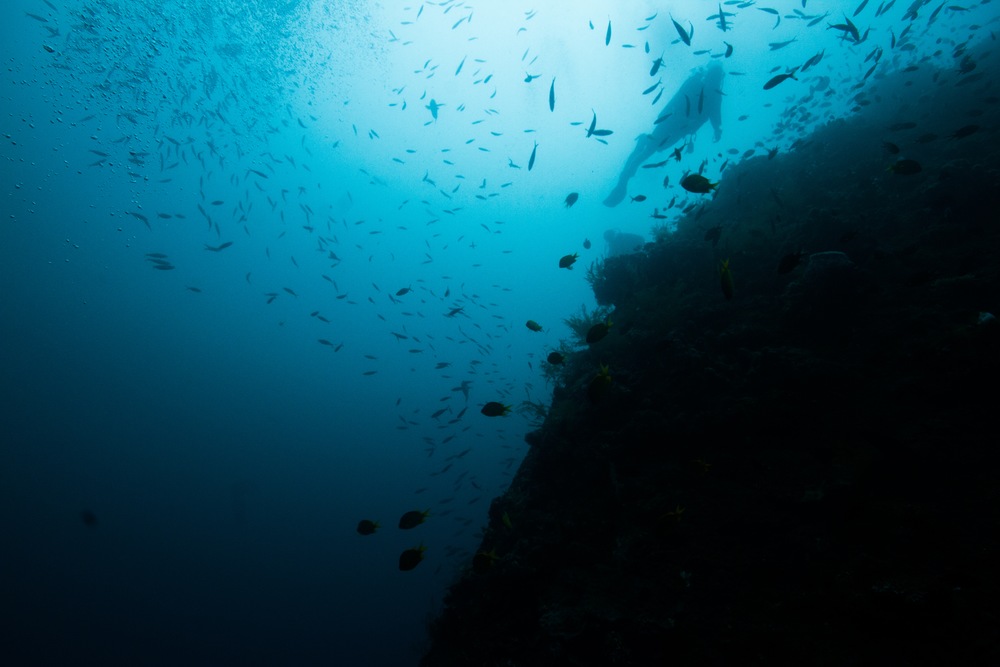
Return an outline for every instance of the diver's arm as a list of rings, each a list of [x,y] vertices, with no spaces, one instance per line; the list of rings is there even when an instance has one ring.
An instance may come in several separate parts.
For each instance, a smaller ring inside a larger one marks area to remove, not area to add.
[[[721,104],[723,96],[721,89],[715,89],[709,102],[708,111],[709,120],[714,130],[714,141],[717,142],[721,139],[722,129],[721,108]]]
[[[718,142],[721,138],[722,130],[721,107],[722,101],[724,94],[721,89],[722,83],[722,74],[717,72],[717,76],[709,76],[710,80],[707,85],[711,87],[712,94],[707,100],[707,113],[711,124],[714,130],[714,141]]]

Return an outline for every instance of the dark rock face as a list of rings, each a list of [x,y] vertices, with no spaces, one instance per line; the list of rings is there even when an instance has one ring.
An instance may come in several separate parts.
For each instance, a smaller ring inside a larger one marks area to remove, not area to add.
[[[425,666],[1000,664],[995,612],[1000,515],[995,383],[1000,369],[1000,324],[980,313],[1000,311],[998,145],[995,131],[968,156],[970,145],[943,141],[925,145],[921,173],[900,180],[861,148],[881,146],[884,123],[858,119],[822,127],[798,150],[730,166],[712,203],[640,253],[615,257],[589,274],[600,303],[615,307],[608,337],[566,357],[544,425],[526,437],[531,448],[508,492],[493,501],[482,548],[498,556],[482,573],[470,570],[450,589],[442,615],[433,623]],[[918,131],[951,127],[952,97],[929,109]],[[587,399],[588,386],[603,365],[609,368],[611,384],[596,403]],[[732,271],[735,298],[727,302],[719,288],[718,265],[727,258]],[[775,272],[780,256],[802,250],[804,259],[786,275]],[[1000,128],[1000,115],[991,107],[978,124]],[[718,247],[704,233],[718,224],[723,228]]]

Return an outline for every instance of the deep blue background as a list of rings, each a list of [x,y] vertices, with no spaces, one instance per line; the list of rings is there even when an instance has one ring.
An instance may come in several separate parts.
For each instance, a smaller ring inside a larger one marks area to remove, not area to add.
[[[876,20],[870,6],[859,20],[873,29],[868,45],[848,46],[822,24],[808,29],[791,14],[802,2],[779,2],[783,21],[752,6],[741,10],[725,34],[704,19],[704,2],[671,10],[697,27],[691,49],[681,44],[660,3],[592,4],[557,9],[452,3],[381,7],[361,2],[211,3],[194,10],[184,3],[17,0],[0,8],[3,50],[0,272],[0,614],[0,642],[17,664],[414,664],[424,648],[425,628],[450,580],[469,563],[491,498],[504,491],[523,454],[530,414],[489,420],[478,412],[486,401],[548,403],[542,359],[571,337],[562,319],[595,305],[584,276],[609,228],[650,236],[652,209],[677,201],[665,225],[694,200],[676,186],[682,174],[705,161],[710,176],[748,149],[789,148],[793,133],[775,139],[771,129],[795,118],[804,129],[851,112],[872,48],[884,48],[880,67],[900,67],[932,57],[950,67],[948,46],[984,35],[969,26],[997,22],[989,4],[914,22],[910,50],[888,46],[905,29],[902,4]],[[727,68],[723,143],[713,145],[707,130],[691,140],[683,163],[639,173],[630,192],[650,199],[610,210],[599,205],[638,135],[655,119],[649,63],[662,52],[664,101],[692,69],[724,53],[726,41],[737,46]],[[824,49],[826,55],[812,76],[829,78],[803,118],[791,96],[807,94],[816,77],[763,92],[762,82]],[[411,573],[397,571],[399,552],[423,543],[427,560]],[[428,523],[406,533],[395,528],[399,515],[430,508]],[[582,135],[593,114],[615,132],[604,145]],[[376,535],[361,538],[353,528],[362,517],[382,522]],[[175,269],[155,271],[146,253],[164,253]],[[557,268],[561,255],[582,254],[573,272]],[[443,104],[436,122],[426,108],[432,98]],[[548,110],[548,89],[555,78],[556,111]],[[575,190],[582,196],[571,210],[562,201]],[[95,527],[80,520],[84,509],[97,515]],[[544,325],[540,334],[523,327],[528,318]],[[611,44],[603,44],[608,19],[615,27]],[[780,51],[767,44],[797,38]],[[526,170],[537,141],[537,163]]]

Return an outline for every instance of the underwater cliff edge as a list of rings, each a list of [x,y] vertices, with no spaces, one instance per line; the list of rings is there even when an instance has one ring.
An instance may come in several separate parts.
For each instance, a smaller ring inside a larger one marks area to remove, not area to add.
[[[965,86],[956,72],[928,71],[893,73],[880,84],[879,96],[850,119],[826,124],[785,153],[745,160],[726,171],[714,195],[642,251],[593,264],[588,275],[601,308],[568,320],[579,336],[549,373],[556,389],[541,426],[526,438],[531,447],[508,491],[493,501],[478,555],[450,589],[441,614],[433,623],[423,667],[491,665],[793,664],[986,664],[1000,661],[995,610],[1000,504],[997,497],[994,387],[1000,362],[1000,279],[998,275],[1000,158],[998,93],[990,78]],[[997,72],[996,50],[975,54],[982,71]],[[584,339],[595,325],[606,335],[589,345]]]

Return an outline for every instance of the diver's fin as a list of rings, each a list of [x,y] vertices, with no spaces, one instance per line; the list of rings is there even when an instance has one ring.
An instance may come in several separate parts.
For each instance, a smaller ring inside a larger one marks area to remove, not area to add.
[[[602,203],[608,207],[614,207],[623,201],[626,195],[626,191],[627,187],[626,183],[619,183]]]

